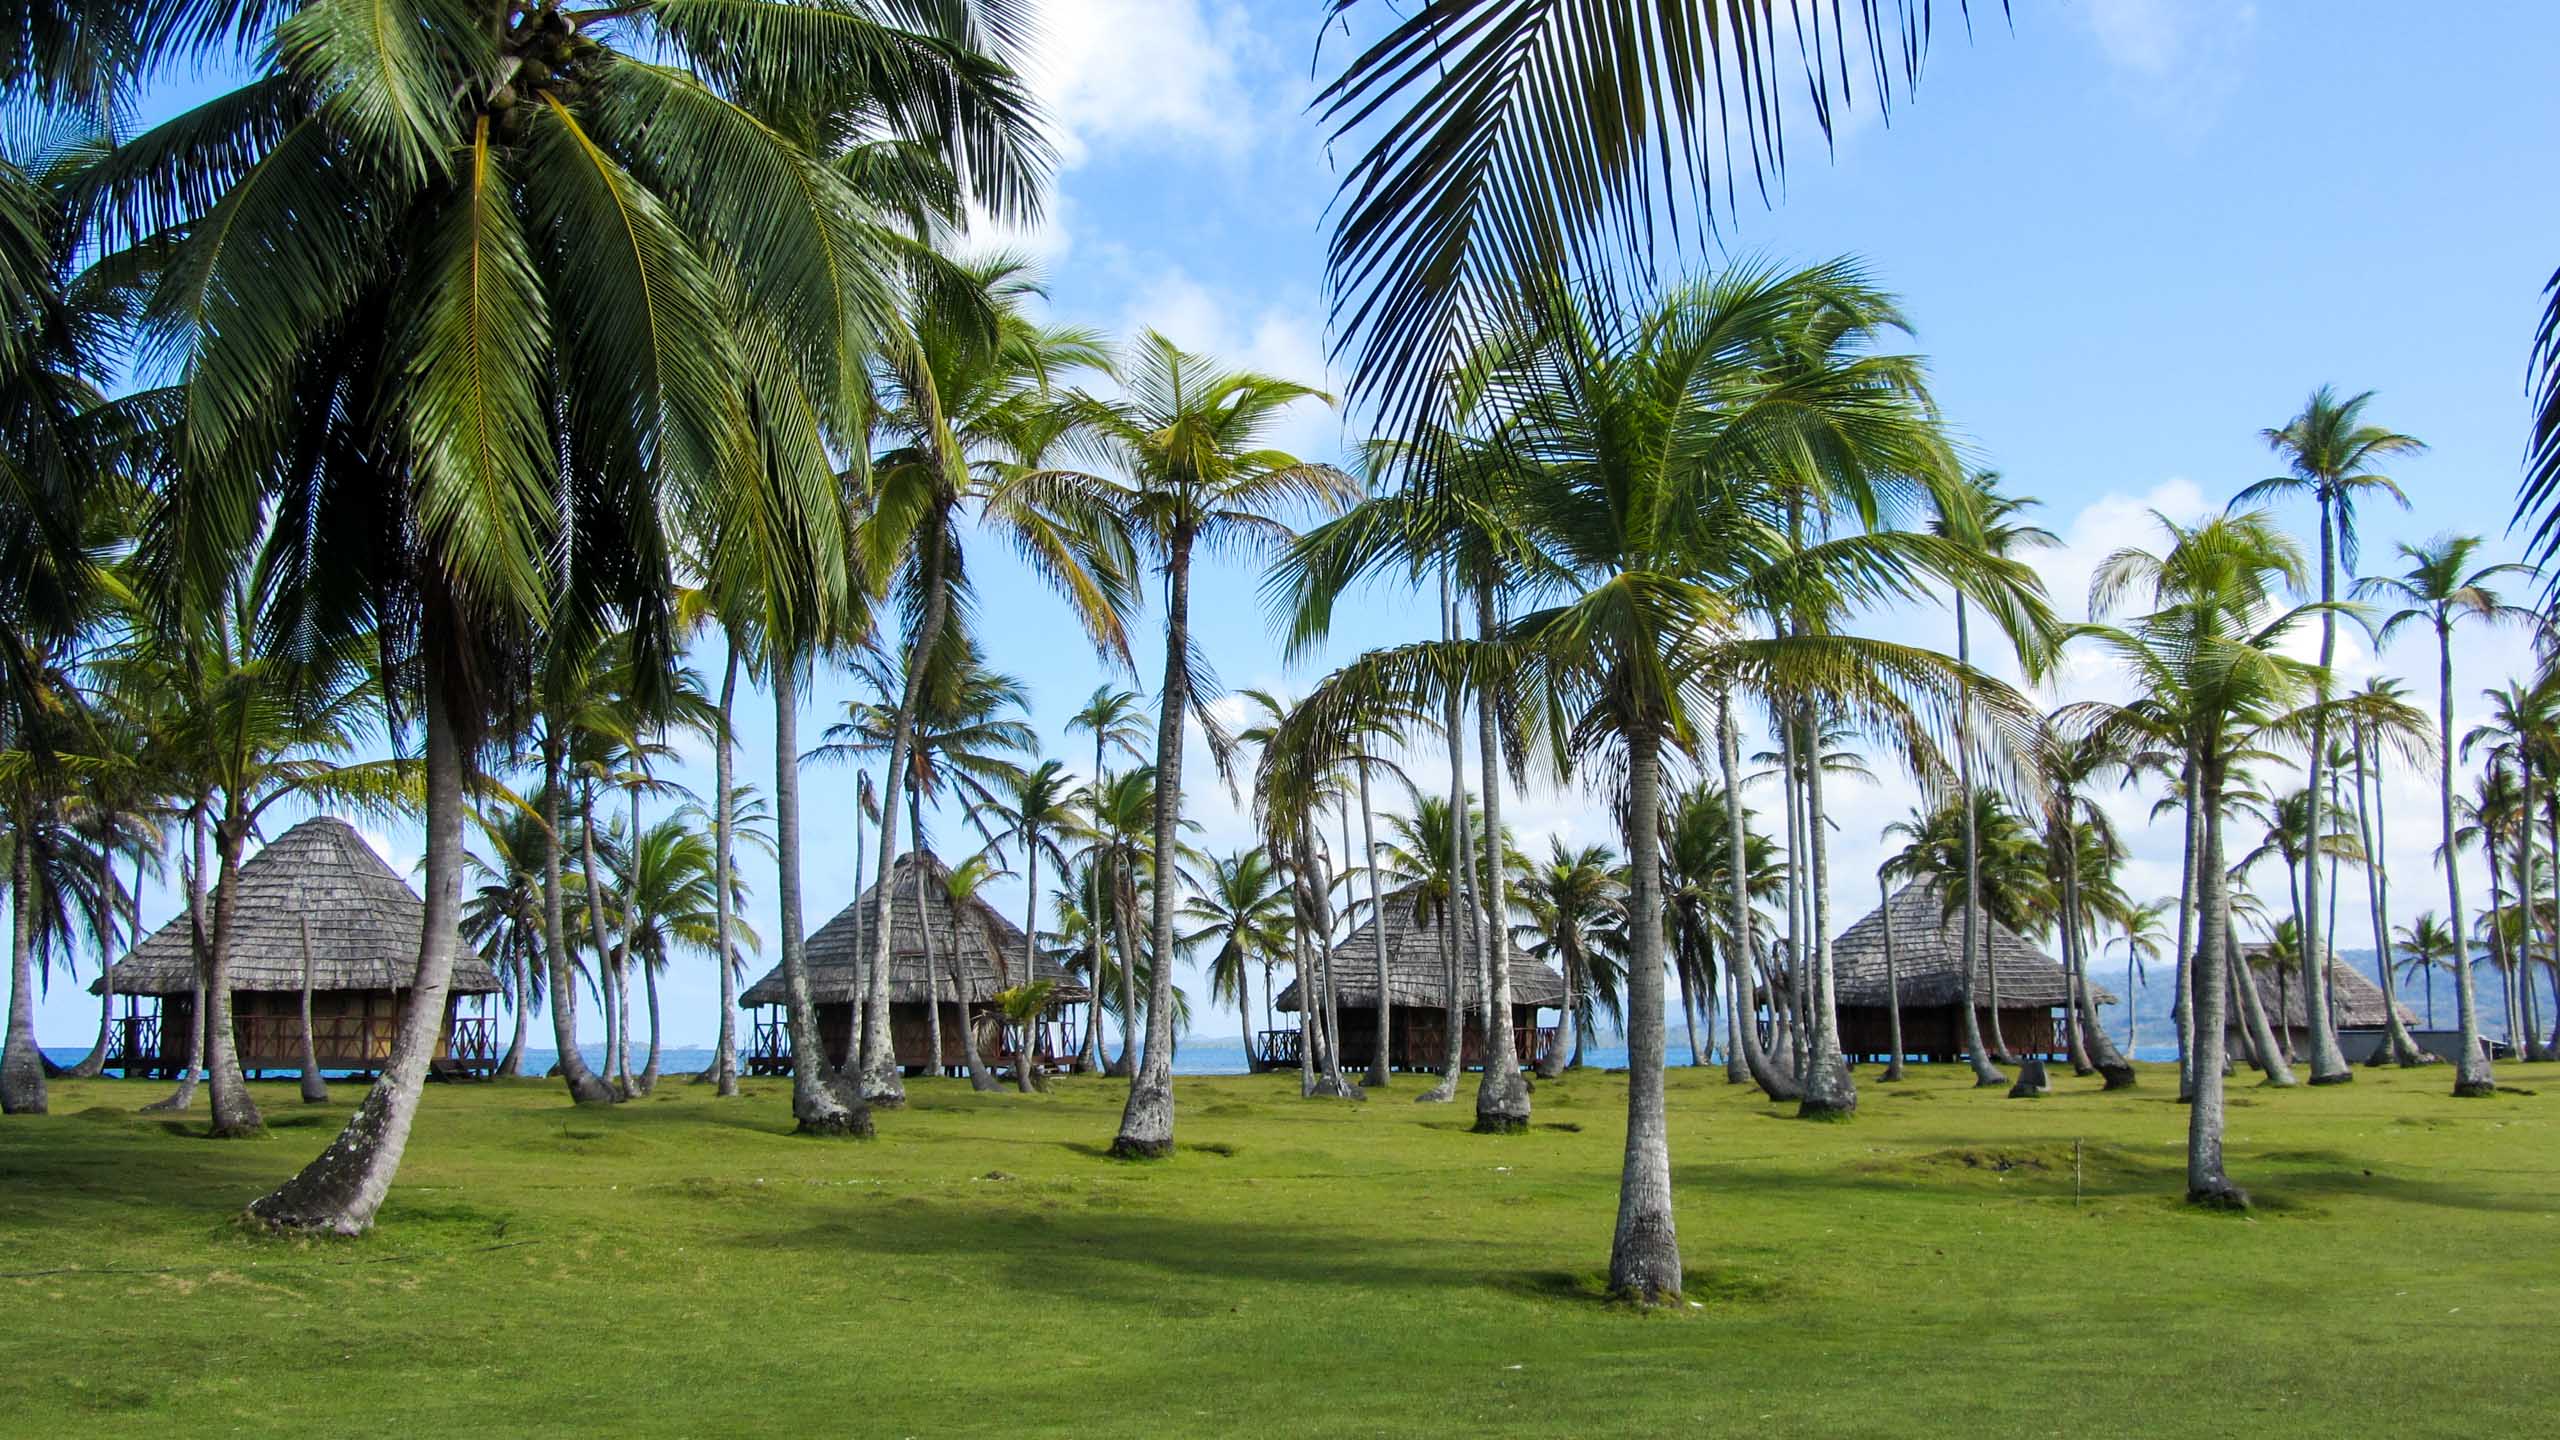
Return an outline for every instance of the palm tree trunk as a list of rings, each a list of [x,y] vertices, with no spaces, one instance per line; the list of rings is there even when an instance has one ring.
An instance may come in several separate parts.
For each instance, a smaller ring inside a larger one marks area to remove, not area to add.
[[[2319,1086],[2348,1083],[2354,1079],[2354,1069],[2345,1062],[2330,1014],[2328,965],[2331,946],[2324,913],[2320,854],[2322,847],[2327,751],[2328,701],[2335,642],[2336,611],[2324,608],[2321,615],[2321,648],[2309,748],[2306,802],[2308,811],[2305,847],[2301,961],[2312,1085]],[[2336,533],[2334,501],[2324,492],[2321,505],[2322,599],[2324,606],[2334,601]]]
[[[657,968],[644,956],[638,966],[644,982],[646,1014],[650,1026],[645,1067],[636,1086],[637,1093],[644,1096],[652,1093],[661,1075],[662,1045],[662,1030]]]
[[[1093,1055],[1098,1069],[1103,1008],[1104,960],[1109,928],[1104,918],[1111,910],[1105,896],[1108,867],[1103,859],[1106,852],[1098,824],[1091,868],[1090,953],[1094,996],[1088,1021],[1086,1050]],[[1108,722],[1098,717],[1095,727],[1095,760],[1092,796],[1099,797],[1108,782],[1105,765]],[[1124,982],[1122,997],[1123,1001],[1124,1031],[1134,993]],[[1125,1070],[1115,1063],[1107,1073],[1117,1076],[1135,1073],[1133,1067]],[[1123,1061],[1129,1060],[1124,1039]],[[1080,1072],[1089,1068],[1080,1062]]]
[[[883,812],[869,972],[864,976],[863,1027],[872,1037],[870,1052],[863,1057],[858,1083],[866,1104],[883,1108],[902,1108],[906,1099],[897,1059],[890,1017],[891,909],[899,805],[908,788],[916,720],[929,661],[940,642],[950,605],[942,544],[946,514],[938,507],[916,532],[927,540],[923,566],[924,605],[910,651],[894,725],[881,803]],[[935,990],[931,969],[926,970],[928,1002]],[[927,1010],[938,1030],[938,1006],[928,1003]],[[941,1068],[938,1043],[929,1070]]]
[[[252,1137],[264,1133],[263,1117],[247,1090],[239,1059],[231,998],[231,961],[237,922],[238,875],[246,834],[246,821],[229,811],[214,830],[220,877],[213,895],[213,929],[207,979],[207,1023],[211,1124],[209,1133],[216,1138]]]
[[[2249,1197],[2225,1174],[2223,1154],[2225,1111],[2223,1079],[2225,1038],[2223,967],[2227,941],[2228,912],[2224,888],[2220,760],[2209,758],[2189,771],[2202,781],[2203,838],[2197,871],[2196,898],[2200,925],[2194,961],[2195,997],[2195,1046],[2187,1153],[2187,1197],[2190,1202],[2217,1208],[2246,1208]]]
[[[307,906],[297,905],[297,916],[302,964],[299,1001],[300,1097],[306,1103],[327,1103],[329,1091],[318,1062],[313,1027],[313,999],[315,964]]]
[[[1024,838],[1026,900],[1025,941],[1020,979],[1010,983],[1028,986],[1037,981],[1038,892],[1040,835],[1037,828],[1027,826]],[[1017,1078],[1024,1093],[1031,1093],[1036,1084],[1032,1072],[1036,1068],[1039,1033],[1044,1021],[1036,1019],[1025,1025],[1021,1050],[1016,1058]],[[1246,1011],[1240,997],[1240,1015]],[[1242,978],[1239,972],[1239,990],[1242,986]]]
[[[2076,864],[2066,863],[2064,873],[2064,931],[2067,945],[2066,960],[2075,1002],[2071,1016],[2075,1029],[2075,1049],[2085,1053],[2091,1065],[2101,1074],[2106,1091],[2134,1087],[2137,1077],[2126,1056],[2117,1050],[2097,1020],[2088,977],[2087,941],[2090,933],[2082,915],[2083,902]]]
[[[2388,900],[2385,819],[2378,783],[2368,783],[2368,759],[2378,745],[2378,739],[2359,721],[2352,739],[2356,763],[2355,790],[2360,843],[2365,850],[2368,897],[2377,965],[2385,1009],[2386,1043],[2373,1057],[2373,1064],[2392,1062],[2405,1068],[2423,1065],[2427,1058],[2401,1020],[2392,955]]]
[[[2177,1042],[2180,1073],[2179,1094],[2182,1102],[2192,1103],[2195,1045],[2193,966],[2193,943],[2199,923],[2196,901],[2197,868],[2201,854],[2201,811],[2197,801],[2198,767],[2191,751],[2181,761],[2182,865],[2174,954],[2172,1017]]]
[[[192,858],[184,863],[193,968],[186,1057],[172,1095],[141,1108],[148,1112],[183,1112],[191,1107],[202,1067],[206,1013],[204,977],[208,922],[208,902],[204,872],[204,809],[200,803],[191,809],[188,819]],[[164,1026],[163,1046],[170,1041]]]
[[[801,885],[802,846],[800,816],[797,658],[770,641],[767,647],[775,701],[775,777],[774,796],[780,948],[792,1060],[792,1106],[799,1133],[869,1138],[875,1133],[870,1109],[858,1088],[836,1083],[821,1043],[806,964]]]
[[[46,1114],[49,1108],[47,1079],[34,1028],[35,978],[32,957],[32,911],[28,896],[30,884],[29,848],[22,835],[12,854],[10,891],[12,918],[11,948],[12,980],[4,1058],[0,1058],[0,1114]]]
[[[1733,718],[1729,691],[1718,692],[1719,765],[1729,813],[1728,856],[1732,933],[1725,955],[1728,988],[1737,1017],[1736,1038],[1748,1073],[1770,1100],[1783,1102],[1802,1098],[1798,1085],[1773,1062],[1761,1043],[1751,969],[1753,958],[1753,918],[1746,844],[1749,816],[1739,784],[1739,737]],[[1778,1000],[1773,990],[1771,998],[1773,1012]]]
[[[919,931],[922,938],[929,1054],[931,1058],[924,1072],[925,1079],[942,1076],[946,1071],[940,995],[941,981],[935,967],[931,934],[927,923],[926,888],[921,857],[925,848],[920,818],[921,796],[912,784],[908,789],[911,853],[919,858],[911,868],[919,917]]]
[[[1111,901],[1111,933],[1116,937],[1119,951],[1120,1031],[1120,1050],[1107,1073],[1114,1078],[1134,1078],[1137,1070],[1139,1008],[1135,991],[1138,950],[1136,942],[1134,877],[1123,864],[1114,879]]]
[[[2255,978],[2242,959],[2234,925],[2228,911],[2227,887],[2224,901],[2227,911],[2221,918],[2221,931],[2228,977],[2238,1001],[2252,1050],[2269,1086],[2290,1087],[2297,1083],[2281,1042],[2274,1030],[2258,993]],[[2217,823],[2209,815],[2208,826]]]
[[[1888,876],[1880,872],[1878,876],[1879,893],[1883,897],[1879,909],[1886,976],[1886,998],[1889,1044],[1888,1062],[1882,1078],[1885,1083],[1894,1083],[1905,1079],[1904,1064],[1905,1049],[1900,1004],[1898,959],[1892,925],[1892,906],[1894,895]]]
[[[1691,980],[1692,964],[1684,943],[1674,942],[1670,947],[1688,1047],[1691,1052],[1692,1068],[1703,1067],[1706,1062],[1700,1045],[1696,1009],[1693,1001]]]
[[[1332,919],[1328,899],[1328,877],[1322,856],[1316,851],[1312,814],[1301,817],[1301,835],[1309,860],[1309,896],[1317,965],[1322,979],[1325,1025],[1322,1073],[1316,1093],[1332,1097],[1364,1098],[1358,1087],[1348,1082],[1343,1074],[1339,994],[1332,969]]]
[[[559,1071],[575,1104],[604,1104],[613,1101],[611,1090],[588,1066],[578,1046],[575,987],[566,942],[561,847],[563,771],[562,748],[553,728],[547,720],[542,748],[543,782],[541,805],[544,828],[543,906],[545,962],[548,968],[548,992]]]
[[[2454,781],[2453,702],[2453,669],[2450,645],[2450,620],[2440,618],[2436,626],[2439,643],[2439,699],[2438,726],[2442,843],[2438,853],[2446,873],[2449,921],[2456,948],[2454,968],[2459,1039],[2453,1095],[2463,1098],[2483,1097],[2495,1093],[2495,1075],[2481,1042],[2475,983],[2470,962],[2470,944],[2461,902]]]
[[[921,823],[922,795],[911,793],[910,820],[913,851],[918,860],[913,869],[928,996],[928,1014],[933,1017],[934,1068],[940,1070],[943,1059],[940,1029],[940,978],[936,972],[933,937],[929,916],[925,870],[921,860],[926,848]],[[952,906],[954,921],[951,950],[946,962],[956,1004],[956,1019],[965,1071],[973,1092],[986,1093],[1002,1089],[982,1060],[971,1013],[972,1001],[960,958],[959,912],[956,904]]]
[[[2560,1059],[2560,935],[2554,935],[2554,952],[2547,957],[2546,966],[2552,972],[2555,1016],[2553,1027],[2545,1044],[2545,1059]],[[2550,807],[2547,820],[2551,854],[2560,858],[2560,806]]]
[[[1975,962],[1987,952],[1987,946],[1976,944],[1981,928],[1980,871],[1976,798],[1971,776],[1971,713],[1969,680],[1959,680],[1960,729],[1957,740],[1965,887],[1962,941],[1966,959],[1963,981],[1968,1046],[1973,1050],[1978,1085],[2002,1084],[2006,1080],[1980,1055],[1972,989]],[[1990,1035],[1989,1062],[2010,1063],[2011,1058],[2000,1025],[1997,965],[1989,967]],[[1968,605],[1960,592],[1955,601],[1960,666],[1970,665]]]
[[[714,743],[715,795],[714,809],[715,961],[720,987],[720,1010],[711,1075],[717,1096],[730,1099],[738,1094],[735,1034],[736,989],[733,896],[735,884],[734,855],[735,800],[734,765],[734,703],[739,667],[738,645],[734,633],[727,636],[723,681],[718,703]],[[855,824],[858,847],[861,818],[857,807]]]
[[[1440,1075],[1434,1086],[1416,1099],[1420,1103],[1442,1103],[1454,1101],[1463,1065],[1463,1039],[1466,1025],[1462,977],[1467,965],[1466,938],[1472,931],[1473,890],[1465,814],[1467,806],[1464,778],[1466,749],[1461,701],[1453,689],[1444,699],[1442,724],[1450,766],[1449,803],[1452,846],[1448,862],[1448,897],[1443,912],[1448,962],[1445,970],[1443,1055]],[[1442,565],[1439,577],[1439,606],[1443,640],[1454,645],[1460,633],[1447,565]]]
[[[111,811],[102,816],[98,882],[100,887],[101,999],[99,1029],[92,1051],[66,1073],[66,1078],[86,1079],[99,1077],[105,1069],[112,1038],[113,1005],[115,994],[111,971],[118,956],[116,917],[117,909],[112,843],[117,827],[115,814]]]
[[[1675,1302],[1683,1291],[1683,1275],[1672,1204],[1664,1089],[1663,932],[1660,874],[1660,735],[1641,725],[1627,736],[1629,807],[1626,842],[1630,873],[1629,920],[1632,953],[1627,978],[1628,1114],[1619,1203],[1610,1261],[1609,1289],[1612,1296],[1644,1305]]]
[[[854,822],[856,849],[852,873],[858,896],[853,904],[853,962],[848,1044],[844,1064],[838,1069],[841,1076],[860,1076],[870,1064],[874,1045],[879,1042],[869,1025],[867,967],[870,956],[865,926],[870,916],[859,903],[860,888],[867,873],[865,847],[868,831],[865,810],[874,807],[868,771],[857,771]]]
[[[1821,775],[1820,730],[1810,703],[1802,707],[1801,728],[1807,750],[1804,779],[1805,827],[1810,835],[1808,912],[1811,920],[1810,972],[1806,1003],[1810,1020],[1800,1118],[1845,1118],[1857,1109],[1857,1090],[1840,1050],[1830,929],[1827,834]]]
[[[2535,768],[2530,761],[2531,746],[2519,743],[2517,766],[2521,787],[2516,854],[2512,864],[2520,923],[2505,972],[2508,1041],[2511,1052],[2530,1061],[2534,1029],[2528,1017],[2520,1017],[2530,986],[2534,921]]]
[[[427,620],[425,693],[422,700],[426,815],[424,899],[419,959],[414,984],[399,1014],[393,1047],[380,1077],[337,1138],[316,1158],[282,1186],[250,1205],[250,1213],[275,1229],[357,1235],[369,1230],[397,1172],[430,1066],[444,1032],[449,984],[459,940],[460,893],[465,857],[463,838],[464,793],[469,774],[454,697],[447,695],[440,658],[448,649],[436,632],[449,623],[431,612]]]
[[[510,1007],[512,1032],[509,1045],[494,1073],[495,1078],[516,1078],[522,1075],[524,1054],[529,1034],[530,1016],[529,966],[521,949],[515,949],[507,960],[512,991]]]
[[[1487,935],[1486,1038],[1483,1069],[1476,1101],[1475,1133],[1506,1134],[1527,1130],[1533,1103],[1514,1044],[1510,950],[1502,814],[1503,762],[1500,705],[1496,695],[1481,693],[1475,706],[1485,815],[1484,886]],[[1475,590],[1479,640],[1489,648],[1497,641],[1498,629],[1493,591],[1489,581],[1480,581]]]
[[[594,781],[587,777],[581,783],[581,868],[591,943],[603,992],[599,1000],[606,1024],[603,1084],[611,1098],[617,1102],[630,1098],[627,1080],[622,1077],[621,1017],[615,960],[604,924],[601,876],[594,844]]]
[[[1177,848],[1182,805],[1182,751],[1189,703],[1189,588],[1193,533],[1186,522],[1178,522],[1168,550],[1165,672],[1160,692],[1153,847],[1156,875],[1152,896],[1150,989],[1145,1045],[1110,1153],[1122,1158],[1161,1158],[1171,1153],[1175,1116],[1170,1071],[1172,1043],[1171,993],[1176,941],[1174,921],[1180,885]]]
[[[1366,1085],[1375,1088],[1388,1086],[1392,1068],[1391,1041],[1393,1018],[1393,1004],[1389,973],[1389,958],[1384,921],[1385,900],[1378,865],[1368,763],[1364,753],[1357,764],[1357,780],[1362,829],[1364,865],[1368,873],[1377,999],[1375,1010],[1375,1036]]]

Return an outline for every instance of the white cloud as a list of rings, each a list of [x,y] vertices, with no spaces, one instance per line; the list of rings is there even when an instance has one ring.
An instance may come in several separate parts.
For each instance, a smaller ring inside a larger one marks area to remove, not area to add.
[[[1303,309],[1273,300],[1232,295],[1211,289],[1177,266],[1165,268],[1139,285],[1125,308],[1119,329],[1132,338],[1151,328],[1186,350],[1211,356],[1223,364],[1314,385],[1336,395],[1341,391],[1326,362],[1319,311],[1311,304]],[[1276,428],[1270,443],[1306,459],[1335,457],[1343,444],[1340,411],[1314,400],[1294,406]]]
[[[1078,167],[1097,147],[1124,145],[1240,152],[1254,139],[1256,108],[1241,92],[1241,56],[1255,41],[1242,9],[1229,5],[1209,10],[1198,0],[1043,0],[1040,32],[1030,63],[1032,86],[1052,117],[1064,167]]]
[[[1074,247],[1072,224],[1075,207],[1069,194],[1059,191],[1052,193],[1041,217],[1028,224],[997,220],[973,203],[967,217],[967,250],[976,255],[1006,253],[1030,259],[1053,275]]]
[[[2175,130],[2200,133],[2240,83],[2257,19],[2255,4],[2230,0],[2088,0],[2082,13],[2104,59],[2124,76],[2131,101]]]

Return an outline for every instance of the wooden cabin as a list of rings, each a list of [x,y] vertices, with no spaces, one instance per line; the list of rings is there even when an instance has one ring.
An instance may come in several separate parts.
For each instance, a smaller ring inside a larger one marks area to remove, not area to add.
[[[955,908],[948,892],[949,869],[930,851],[900,855],[891,876],[890,1027],[899,1064],[911,1076],[936,1067],[948,1074],[966,1067],[962,1020],[976,1027],[981,1062],[1010,1069],[1023,1038],[1009,1034],[994,997],[1024,979],[1027,957],[1033,978],[1053,983],[1050,1007],[1029,1038],[1035,1063],[1054,1070],[1072,1062],[1075,1048],[1066,1019],[1067,1007],[1090,1001],[1090,988],[1048,955],[1028,954],[1023,930],[980,899]],[[842,1066],[850,1050],[863,969],[871,955],[877,884],[806,940],[805,958],[821,1043],[831,1064]],[[786,1075],[793,1067],[784,978],[779,965],[743,993],[740,1003],[755,1012],[747,1065],[750,1074]],[[938,1062],[933,1053],[930,1002],[938,1005],[942,1047]]]
[[[1913,882],[1833,939],[1834,990],[1842,1053],[1852,1061],[1886,1059],[1891,1048],[1885,941],[1889,924],[1899,989],[1904,1055],[1917,1060],[1954,1061],[1964,1056],[1959,959],[1963,935],[1963,908],[1948,910],[1934,883]],[[2067,1049],[2060,1024],[2067,996],[2064,967],[2016,930],[1983,913],[1972,990],[1984,1044],[1992,1044],[1993,970],[1997,971],[1998,1035],[2012,1054],[2059,1058]],[[2118,998],[2092,984],[2092,1003],[2104,1005]]]
[[[1435,918],[1417,917],[1408,906],[1390,906],[1385,917],[1390,1064],[1398,1070],[1438,1071],[1446,1054],[1448,971],[1456,965],[1465,1017],[1461,1043],[1462,1065],[1480,1066],[1484,1052],[1483,1010],[1485,988],[1474,937],[1468,936],[1462,963],[1455,960],[1444,942],[1444,926]],[[1365,922],[1330,953],[1332,979],[1341,1027],[1342,1063],[1346,1069],[1366,1066],[1375,1050],[1379,1010],[1378,921]],[[1561,1010],[1566,991],[1556,970],[1521,953],[1515,945],[1510,962],[1514,1054],[1524,1066],[1532,1064],[1554,1037],[1554,1028],[1538,1025],[1538,1010]],[[1298,1031],[1277,1031],[1259,1036],[1254,1062],[1265,1068],[1297,1065]],[[1282,990],[1273,1005],[1281,1012],[1300,1013],[1303,975]]]
[[[2379,986],[2357,969],[2332,955],[2329,964],[2332,1022],[2349,1063],[2363,1063],[2387,1042],[2385,1001]],[[2311,1052],[2307,999],[2299,966],[2283,966],[2283,974],[2265,963],[2266,945],[2257,943],[2240,946],[2243,960],[2255,984],[2259,1002],[2287,1053],[2300,1060]],[[2250,1056],[2245,1019],[2235,996],[2226,1003],[2227,1054],[2242,1058]],[[2402,1024],[2414,1032],[2421,1027],[2417,1016],[2405,1005],[2398,1007]]]
[[[424,903],[350,825],[331,816],[297,824],[246,861],[238,871],[231,969],[233,1031],[241,1066],[247,1073],[298,1071],[301,1061],[301,999],[310,990],[314,1051],[323,1070],[377,1073],[387,1061],[416,973]],[[186,1062],[196,980],[192,924],[184,911],[124,954],[89,992],[114,994],[107,1066],[129,1077],[175,1075]],[[466,943],[456,955],[435,1062],[442,1072],[488,1073],[498,1061],[494,1023],[485,1011],[486,997],[500,992],[498,976]]]

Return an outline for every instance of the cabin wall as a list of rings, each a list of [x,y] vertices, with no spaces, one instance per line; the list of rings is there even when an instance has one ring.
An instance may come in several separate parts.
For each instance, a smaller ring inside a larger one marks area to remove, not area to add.
[[[315,1058],[324,1070],[379,1071],[388,1061],[408,991],[316,991],[312,997],[312,1028]],[[301,1062],[301,996],[299,991],[237,991],[232,996],[233,1038],[244,1071],[298,1070]],[[127,1075],[175,1075],[185,1062],[194,1012],[192,995],[157,997],[157,1021],[147,1014],[117,1015],[117,1058],[110,1063]],[[493,1065],[496,1057],[488,1052],[492,1037],[486,1017],[461,1015],[462,996],[448,996],[435,1054],[437,1059],[458,1059],[470,1065]],[[154,1005],[152,997],[140,997],[140,1008]]]
[[[1437,1071],[1444,1061],[1447,1035],[1446,1012],[1444,1008],[1398,1006],[1391,1012],[1390,1065],[1399,1070]],[[1374,1053],[1378,1012],[1371,1008],[1345,1006],[1340,1011],[1344,1068],[1364,1068]],[[1514,1006],[1514,1054],[1524,1066],[1534,1062],[1549,1033],[1537,1026],[1537,1006]],[[1461,1066],[1481,1066],[1484,1057],[1485,1039],[1479,1012],[1471,1010],[1465,1015],[1461,1046]]]
[[[1960,1013],[1954,1005],[1906,1006],[1902,1008],[1903,1053],[1910,1058],[1943,1062],[1963,1059],[1964,1051]],[[2000,1035],[2013,1053],[2052,1056],[2062,1054],[2056,1012],[2049,1008],[2001,1008]],[[1891,1050],[1890,1017],[1885,1007],[1841,1006],[1838,1012],[1841,1052],[1852,1059],[1887,1056]],[[1977,1007],[1976,1018],[1986,1044],[1991,1043],[1992,1012],[1986,1007]]]

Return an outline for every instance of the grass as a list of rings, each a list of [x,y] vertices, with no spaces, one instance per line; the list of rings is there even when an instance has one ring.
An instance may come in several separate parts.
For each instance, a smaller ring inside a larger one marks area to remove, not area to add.
[[[52,1117],[0,1120],[0,1411],[14,1434],[604,1433],[1054,1434],[1253,1433],[1896,1434],[2266,1433],[2541,1422],[2548,1388],[2540,1341],[2560,1324],[2560,1087],[2519,1066],[2507,1078],[2543,1092],[2456,1103],[2443,1072],[2366,1072],[2349,1088],[2234,1091],[2229,1163],[2262,1204],[2246,1218],[2197,1213],[2179,1203],[2184,1116],[2159,1068],[2124,1095],[2059,1075],[2055,1096],[2021,1105],[1939,1066],[1898,1087],[1867,1083],[1853,1124],[1802,1125],[1710,1072],[1672,1073],[1675,1178],[1691,1305],[1645,1314],[1600,1304],[1622,1138],[1624,1078],[1588,1073],[1537,1088],[1537,1125],[1519,1137],[1470,1135],[1471,1106],[1414,1106],[1414,1079],[1364,1106],[1298,1101],[1293,1076],[1179,1080],[1179,1151],[1164,1165],[1107,1160],[1120,1087],[1086,1080],[1028,1099],[931,1082],[867,1144],[789,1136],[786,1086],[759,1081],[730,1103],[678,1081],[615,1111],[575,1110],[546,1082],[434,1088],[377,1233],[357,1243],[278,1242],[242,1229],[237,1210],[323,1145],[357,1092],[305,1108],[286,1086],[260,1086],[273,1137],[214,1143],[190,1120],[133,1113],[160,1086],[57,1083]]]

